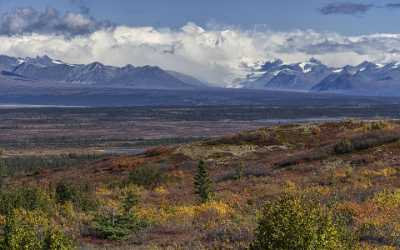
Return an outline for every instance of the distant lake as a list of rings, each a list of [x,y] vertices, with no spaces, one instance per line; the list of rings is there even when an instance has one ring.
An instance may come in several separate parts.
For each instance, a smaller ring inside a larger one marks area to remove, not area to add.
[[[147,150],[143,148],[108,148],[103,150],[102,150],[105,154],[109,154],[126,155],[136,155],[144,153]]]
[[[0,109],[18,108],[84,108],[87,106],[75,106],[57,105],[40,105],[22,104],[0,104]]]
[[[300,123],[319,122],[331,122],[340,121],[348,119],[351,119],[351,117],[316,117],[314,118],[302,118],[282,119],[265,119],[255,120],[258,122],[265,122],[273,124],[277,124],[296,123]]]

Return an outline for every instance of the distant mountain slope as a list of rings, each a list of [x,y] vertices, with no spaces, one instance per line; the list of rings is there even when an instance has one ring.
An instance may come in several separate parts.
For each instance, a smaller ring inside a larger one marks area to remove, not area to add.
[[[267,63],[253,73],[248,75],[249,76],[239,84],[244,88],[274,90],[299,91],[325,92],[357,95],[389,95],[400,96],[400,63],[377,64],[370,62],[364,62],[356,66],[345,66],[341,68],[335,68],[329,67],[314,59],[310,59],[309,61],[295,64],[285,64],[280,60]]]
[[[269,89],[292,90],[307,90],[312,88],[315,84],[315,82],[318,82],[324,78],[331,73],[330,69],[315,59],[311,59],[310,61],[301,63],[287,65],[283,64],[280,60],[264,65],[263,68],[265,72],[260,78],[251,83],[252,86],[257,88],[258,87]]]
[[[19,64],[19,60],[17,58],[9,57],[4,55],[0,55],[0,70],[3,71],[10,71]]]
[[[246,88],[266,89],[289,90],[304,91],[309,90],[317,83],[333,72],[331,69],[316,59],[310,59],[309,61],[295,64],[285,64],[280,60],[265,63],[255,74],[260,76],[249,75],[247,79],[241,84]]]
[[[371,95],[393,95],[400,96],[400,64],[392,63],[384,65],[376,64],[368,62],[366,62],[354,67],[346,67],[333,73],[314,86],[311,90],[319,92],[330,92],[350,94]]]
[[[77,87],[81,86],[119,88],[156,89],[190,89],[207,86],[208,85],[192,77],[176,72],[166,71],[158,67],[150,66],[137,67],[130,65],[122,67],[107,66],[97,62],[85,65],[75,64],[68,64],[61,61],[52,59],[47,56],[32,58],[16,58],[5,56],[0,56],[0,69],[1,73],[0,80],[0,84],[9,84],[12,82],[17,85],[25,85],[29,83],[29,87],[42,86],[56,87],[59,86],[72,86]]]
[[[95,62],[88,64],[70,64],[44,56],[32,58],[18,58],[0,55],[0,91],[14,88],[26,92],[31,91],[32,93],[40,88],[58,89],[73,88],[79,89],[83,88],[94,89],[144,89],[167,90],[187,90],[208,88],[209,84],[195,78],[179,72],[164,70],[156,66],[144,66],[138,67],[131,65],[120,67],[105,65],[99,62]],[[400,62],[395,62],[384,64],[378,64],[370,62],[364,62],[355,66],[348,65],[340,68],[330,67],[313,58],[308,61],[290,64],[286,64],[280,60],[267,62],[255,69],[243,79],[227,85],[249,89],[276,90],[285,91],[334,93],[341,94],[375,96],[400,96]]]
[[[209,84],[205,82],[199,80],[193,77],[179,72],[173,71],[168,71],[169,74],[178,79],[186,83],[188,83],[191,85],[201,87],[207,87]]]

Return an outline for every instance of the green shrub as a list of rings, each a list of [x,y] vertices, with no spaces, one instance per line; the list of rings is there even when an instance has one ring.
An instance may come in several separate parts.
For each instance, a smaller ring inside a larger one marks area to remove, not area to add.
[[[42,250],[70,250],[75,249],[75,247],[74,243],[70,237],[66,236],[63,232],[56,228],[52,228],[47,232],[46,237],[44,240],[44,249]]]
[[[61,182],[56,185],[55,195],[57,203],[61,203],[63,204],[69,201],[73,201],[78,196],[78,192],[75,187],[71,184],[66,182]]]
[[[367,149],[399,141],[400,137],[398,133],[379,131],[367,133],[360,136],[349,139],[344,139],[334,146],[334,152],[337,154],[344,154]]]
[[[344,154],[353,152],[355,149],[353,144],[351,140],[347,139],[344,139],[339,142],[339,143],[334,146],[334,150],[336,154]]]
[[[235,167],[234,171],[235,171],[234,175],[234,179],[237,180],[239,180],[243,178],[245,173],[244,172],[244,167],[243,162],[238,162],[240,163],[236,166]]]
[[[4,215],[16,208],[21,208],[30,211],[35,210],[39,210],[47,212],[51,210],[52,206],[54,203],[48,193],[41,189],[36,187],[23,187],[13,190],[2,191],[0,194],[0,213]]]
[[[250,249],[255,250],[283,250],[302,249],[325,250],[329,249],[333,250],[338,249],[352,249],[352,245],[345,232],[344,226],[336,222],[331,212],[325,210],[315,204],[300,197],[296,197],[292,195],[285,194],[277,200],[272,202],[267,203],[264,210],[255,233],[256,239],[251,245]]]
[[[129,191],[124,199],[122,203],[123,208],[125,213],[130,213],[134,207],[138,205],[139,201],[139,198],[137,194],[131,191]]]
[[[141,186],[152,188],[158,186],[165,181],[166,177],[158,167],[142,166],[135,168],[129,175],[128,179],[129,183]]]
[[[42,223],[29,221],[28,219],[23,219],[18,216],[13,212],[10,212],[6,218],[6,224],[4,228],[4,241],[2,244],[2,249],[7,250],[32,249],[43,249],[43,242],[39,238],[39,234],[42,234],[42,227],[44,226]]]
[[[130,213],[126,214],[116,214],[118,215],[110,214],[99,214],[95,217],[93,222],[91,226],[94,236],[102,239],[115,240],[124,240],[128,239],[131,234],[137,232],[141,229],[147,227],[147,222],[138,218],[134,213]]]
[[[7,167],[5,162],[3,161],[5,160],[0,159],[0,187],[1,189],[4,183],[4,180],[6,176],[6,171]]]
[[[21,250],[25,249],[44,250],[69,250],[74,249],[73,241],[62,232],[63,231],[58,230],[51,226],[50,221],[45,214],[39,211],[28,211],[21,209],[17,209],[10,212],[6,217],[6,224],[4,228],[4,239],[0,245],[2,250]]]
[[[3,159],[7,167],[8,174],[13,175],[19,173],[33,173],[38,172],[43,169],[66,168],[64,167],[74,166],[87,163],[98,160],[103,158],[105,156],[94,154],[84,154],[80,155],[72,154],[62,154],[60,155],[34,155],[22,156],[8,157]]]
[[[98,203],[95,197],[94,190],[87,184],[75,184],[68,182],[62,181],[57,184],[55,190],[55,197],[57,202],[63,204],[67,202],[71,202],[79,209],[83,211],[90,211],[96,209],[98,205]]]
[[[102,213],[98,213],[95,217],[92,223],[91,227],[91,231],[94,236],[102,239],[115,240],[124,240],[128,239],[131,234],[135,233],[144,228],[148,225],[147,221],[138,217],[134,208],[138,205],[139,199],[138,195],[131,191],[127,193],[122,202],[123,212],[121,213],[115,212],[117,211],[113,209]]]

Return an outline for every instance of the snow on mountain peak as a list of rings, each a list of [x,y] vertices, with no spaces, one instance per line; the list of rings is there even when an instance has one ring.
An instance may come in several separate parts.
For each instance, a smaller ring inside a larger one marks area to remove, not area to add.
[[[376,83],[383,83],[390,85],[397,85],[400,91],[400,62],[394,62],[389,64],[385,63],[378,63],[366,61],[354,66],[348,65],[341,67],[330,67],[313,58],[307,61],[291,64],[282,63],[277,65],[271,62],[265,63],[264,70],[264,74],[258,77],[254,75],[240,84],[246,88],[271,89],[277,90],[310,91],[349,91],[353,88],[357,89],[366,86],[365,88],[372,86]]]
[[[45,55],[36,57],[16,58],[12,57],[0,56],[0,79],[7,79],[4,77],[14,77],[13,80],[23,83],[53,84],[54,83],[60,84],[89,85],[94,85],[116,87],[124,87],[146,89],[186,89],[202,87],[209,85],[200,81],[190,76],[180,73],[167,71],[155,66],[150,66],[136,67],[129,65],[122,67],[111,66],[105,65],[99,62],[95,62],[88,64],[67,64],[60,60],[53,59]]]
[[[304,73],[308,73],[312,71],[312,65],[311,67],[310,63],[307,62],[303,62],[299,64],[299,66],[302,70]]]
[[[343,72],[344,69],[342,68],[337,68],[339,69],[335,69],[331,72],[335,73],[339,73]]]
[[[400,62],[393,62],[392,65],[393,63],[392,68],[392,69],[396,69],[400,67]]]

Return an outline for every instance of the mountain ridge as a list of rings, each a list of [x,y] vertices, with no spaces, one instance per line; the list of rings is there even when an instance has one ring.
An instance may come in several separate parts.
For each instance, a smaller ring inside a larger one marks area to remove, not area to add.
[[[157,66],[134,66],[130,64],[121,67],[105,65],[99,62],[94,62],[87,64],[69,64],[59,60],[53,59],[45,55],[31,58],[20,58],[0,55],[0,88],[24,87],[31,88],[95,88],[172,90],[189,89],[193,90],[212,87],[209,83],[203,82],[191,76],[179,72],[163,69]],[[236,81],[229,86],[233,88],[303,92],[374,96],[400,96],[400,62],[393,62],[381,64],[366,61],[356,65],[346,65],[342,67],[329,67],[316,59],[312,58],[307,61],[289,64],[285,63],[281,60],[268,61],[254,69],[244,79]]]
[[[125,66],[120,67],[105,65],[99,62],[94,62],[87,64],[69,64],[59,60],[52,59],[46,55],[33,58],[19,58],[2,55],[0,55],[0,85],[14,84],[15,85],[29,85],[29,87],[58,86],[68,87],[72,86],[77,87],[81,86],[122,88],[145,89],[192,89],[208,87],[208,83],[203,82],[193,77],[177,72],[164,70],[156,66],[134,66],[129,64]]]
[[[347,65],[338,68],[330,67],[315,59],[311,58],[309,61],[290,64],[286,64],[281,60],[270,61],[266,63],[246,76],[246,79],[240,82],[240,86],[244,88],[270,90],[277,90],[294,91],[311,92],[332,93],[358,95],[391,95],[400,96],[400,62],[394,62],[381,64],[365,61],[356,66]]]

